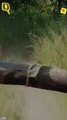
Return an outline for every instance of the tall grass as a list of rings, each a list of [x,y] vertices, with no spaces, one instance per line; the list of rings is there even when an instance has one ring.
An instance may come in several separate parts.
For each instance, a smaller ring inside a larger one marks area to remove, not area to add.
[[[49,33],[46,35],[48,36],[42,37],[37,38],[36,42],[34,39],[32,42],[33,46],[33,50],[32,59],[36,62],[38,63],[50,65],[57,66],[67,69],[67,32],[66,28],[64,28],[60,27],[62,28],[58,28],[56,32],[56,30],[57,29],[49,28]]]

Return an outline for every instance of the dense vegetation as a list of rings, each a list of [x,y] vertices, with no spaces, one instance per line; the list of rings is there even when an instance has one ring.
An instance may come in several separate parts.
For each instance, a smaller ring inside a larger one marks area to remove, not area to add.
[[[64,16],[60,16],[57,10],[57,6],[55,5],[51,6],[50,0],[28,0],[13,0],[15,1],[10,0],[11,10],[11,15],[9,15],[5,12],[2,12],[1,10],[0,19],[0,59],[15,60],[23,61],[24,60],[31,61],[35,61],[39,63],[51,64],[52,65],[57,65],[64,68],[67,68],[67,64],[66,62],[67,56],[66,51],[67,53],[67,37],[66,39],[67,33],[66,35],[67,31],[66,22],[67,18],[64,14]],[[54,7],[56,9],[53,11]]]

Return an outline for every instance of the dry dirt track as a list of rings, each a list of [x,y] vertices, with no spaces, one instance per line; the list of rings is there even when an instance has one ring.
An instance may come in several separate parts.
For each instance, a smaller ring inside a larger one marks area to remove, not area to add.
[[[62,93],[53,91],[43,90],[35,88],[20,86],[14,86],[8,85],[10,86],[4,85],[0,85],[0,117],[5,116],[3,117],[7,117],[7,120],[67,120],[67,95],[66,93]]]

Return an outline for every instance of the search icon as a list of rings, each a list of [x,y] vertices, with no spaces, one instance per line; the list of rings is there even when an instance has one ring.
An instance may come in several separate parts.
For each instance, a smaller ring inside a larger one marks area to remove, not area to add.
[[[6,2],[3,2],[1,7],[3,11],[6,11],[10,16],[10,4]]]

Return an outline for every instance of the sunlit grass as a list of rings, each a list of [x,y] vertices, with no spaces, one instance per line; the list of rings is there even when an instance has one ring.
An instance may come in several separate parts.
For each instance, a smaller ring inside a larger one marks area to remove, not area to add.
[[[33,51],[34,49],[33,54],[32,56],[34,61],[38,63],[52,65],[61,67],[67,69],[67,38],[66,29],[62,29],[61,32],[61,34],[57,34],[56,32],[51,29],[50,33],[50,37],[48,33],[48,36],[44,37],[37,38],[39,39],[36,41],[35,40],[31,43],[33,43]]]

